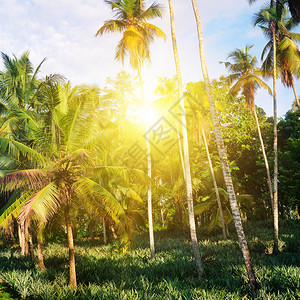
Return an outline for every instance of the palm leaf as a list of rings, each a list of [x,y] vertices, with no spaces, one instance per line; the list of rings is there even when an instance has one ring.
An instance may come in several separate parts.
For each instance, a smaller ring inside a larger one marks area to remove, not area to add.
[[[6,228],[9,224],[12,217],[16,218],[19,214],[21,210],[32,194],[32,192],[24,192],[22,196],[18,197],[17,196],[19,192],[15,192],[9,200],[7,204],[1,209],[0,222],[0,227]]]
[[[116,220],[118,220],[117,218],[125,214],[125,213],[122,207],[115,197],[107,190],[103,187],[94,181],[86,177],[83,177],[78,179],[75,185],[76,193],[80,196],[78,197],[83,197],[92,200],[94,204],[97,204],[103,206],[106,212],[112,217]]]
[[[19,159],[20,155],[21,154],[29,160],[29,161],[37,163],[43,163],[46,161],[45,157],[35,150],[17,141],[9,139],[5,137],[0,137],[0,150],[4,153],[7,149],[10,156],[11,154],[13,158]]]
[[[19,170],[15,171],[9,170],[1,170],[2,179],[0,177],[0,189],[3,191],[13,191],[20,188],[25,188],[36,189],[44,187],[49,181],[48,175],[47,171],[39,169],[29,169],[25,170]]]
[[[54,215],[61,204],[59,200],[59,190],[54,182],[50,182],[50,183],[33,195],[22,209],[19,216],[20,223],[22,223],[29,219],[33,215],[41,222],[45,223]]]

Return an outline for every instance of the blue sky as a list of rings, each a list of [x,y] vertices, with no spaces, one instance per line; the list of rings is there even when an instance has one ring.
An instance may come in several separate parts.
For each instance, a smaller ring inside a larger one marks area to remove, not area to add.
[[[44,57],[48,57],[41,70],[41,77],[54,72],[64,75],[73,84],[96,84],[104,88],[106,76],[114,77],[122,69],[132,72],[127,63],[122,67],[121,63],[114,61],[115,48],[121,36],[107,34],[99,38],[94,37],[98,28],[102,26],[105,21],[113,16],[108,6],[101,0],[1,0],[0,13],[1,24],[0,29],[0,51],[18,56],[26,50],[30,50],[30,58],[36,67]],[[218,62],[226,60],[228,53],[234,49],[243,47],[247,44],[255,44],[252,53],[260,59],[261,52],[266,42],[260,29],[252,26],[253,13],[257,12],[265,1],[261,1],[250,7],[247,0],[231,0],[223,1],[217,0],[203,1],[197,0],[203,24],[205,43],[206,56],[209,74],[211,79],[226,75],[226,69]],[[183,79],[185,83],[202,79],[196,27],[191,2],[187,0],[173,0],[175,15],[177,38]],[[154,96],[152,92],[157,82],[157,77],[167,76],[172,77],[175,73],[169,23],[168,0],[160,0],[165,7],[162,20],[152,21],[167,33],[167,41],[157,40],[151,46],[151,64],[144,65],[143,72],[146,89],[146,96],[150,101]],[[294,97],[291,89],[283,88],[278,79],[278,113],[280,117],[291,107]],[[268,115],[272,115],[272,99],[267,92],[260,90],[257,94],[256,99],[257,105],[262,107]],[[300,85],[297,81],[295,89],[300,90]],[[145,1],[149,4],[153,1]],[[269,81],[270,87],[273,82]]]

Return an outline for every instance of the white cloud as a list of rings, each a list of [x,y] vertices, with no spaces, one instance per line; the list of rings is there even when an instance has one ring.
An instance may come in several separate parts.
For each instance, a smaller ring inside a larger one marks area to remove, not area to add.
[[[122,68],[120,63],[114,60],[116,46],[120,36],[106,34],[100,37],[94,36],[99,27],[103,25],[104,21],[114,16],[109,8],[102,0],[33,0],[29,1],[19,0],[2,0],[0,8],[1,28],[0,26],[1,51],[9,54],[13,53],[19,55],[26,50],[31,50],[31,58],[35,66],[46,56],[47,60],[42,68],[42,75],[57,72],[63,74],[75,84],[86,83],[97,83],[103,88],[107,76],[114,77]],[[219,60],[225,60],[228,53],[237,47],[243,47],[248,43],[256,44],[253,52],[258,58],[265,41],[258,28],[253,28],[251,23],[253,12],[258,10],[260,4],[250,8],[246,0],[212,0],[208,1],[198,1],[199,10],[202,18],[207,62],[211,79],[225,73],[224,66],[218,64]],[[174,4],[177,39],[184,82],[197,81],[202,77],[198,48],[197,32],[192,8],[191,1],[173,0]],[[150,88],[155,86],[158,76],[173,76],[175,71],[170,34],[168,6],[168,1],[161,0],[165,7],[162,21],[158,19],[153,22],[165,31],[168,37],[166,42],[157,39],[151,46],[152,64],[144,66],[144,75],[146,84],[150,86],[147,91],[150,96]],[[290,106],[290,101],[279,113],[284,113]],[[130,70],[126,62],[125,69]],[[148,0],[148,5],[153,1]]]

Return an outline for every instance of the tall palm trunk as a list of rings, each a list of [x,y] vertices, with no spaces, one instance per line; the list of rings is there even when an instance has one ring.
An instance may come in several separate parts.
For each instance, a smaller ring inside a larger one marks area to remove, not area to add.
[[[244,232],[238,207],[234,190],[225,147],[221,132],[220,126],[215,106],[207,69],[205,58],[203,37],[201,20],[197,5],[196,0],[192,0],[192,3],[197,25],[199,44],[200,55],[203,75],[208,97],[212,121],[217,145],[221,163],[224,178],[229,198],[233,219],[237,233],[240,245],[245,262],[246,267],[252,291],[255,291],[257,288],[257,284],[254,271],[252,265],[251,261],[250,254]]]
[[[292,86],[295,97],[296,102],[298,107],[299,112],[300,110],[300,104],[297,93],[295,87],[294,81],[292,77],[291,82]]]
[[[148,126],[146,129],[146,137],[147,159],[147,174],[150,179],[149,187],[148,189],[147,196],[148,212],[149,234],[150,247],[151,259],[155,259],[155,249],[154,236],[153,227],[152,206],[152,190],[151,181],[152,177],[151,162],[151,149],[149,137]],[[141,68],[141,64],[139,60],[138,65],[138,75],[140,84],[141,92],[141,97],[144,104],[145,99],[144,94],[144,88],[142,79]]]
[[[203,138],[206,151],[210,169],[211,174],[215,191],[217,202],[219,210],[222,228],[223,236],[225,241],[227,239],[226,228],[225,222],[224,219],[223,211],[220,198],[219,192],[212,164],[209,151],[205,134],[203,128],[202,130],[202,136]]]
[[[273,195],[272,184],[271,179],[269,166],[264,144],[260,128],[259,121],[257,115],[256,109],[254,106],[253,111],[256,123],[259,137],[261,145],[263,156],[264,158],[267,175],[267,178],[270,195],[271,200],[272,210],[273,211],[274,204]]]
[[[195,222],[193,200],[192,191],[192,187],[189,156],[188,141],[186,122],[186,118],[184,104],[183,90],[179,59],[176,39],[175,30],[175,26],[173,6],[172,0],[168,0],[169,4],[171,29],[174,57],[175,61],[178,84],[178,92],[180,104],[182,123],[183,146],[184,160],[184,170],[186,182],[186,188],[188,208],[189,221],[192,246],[198,274],[201,276],[204,272],[199,250],[196,232],[196,226]]]
[[[276,83],[277,73],[276,68],[277,64],[276,53],[276,44],[275,27],[275,23],[271,21],[270,28],[271,26],[273,45],[273,89],[274,123],[274,174],[273,191],[274,189],[273,198],[273,209],[274,231],[274,242],[273,253],[276,254],[279,252],[278,245],[279,228],[278,221],[278,150],[277,121],[277,96]]]
[[[67,203],[65,209],[65,217],[67,232],[67,236],[69,252],[69,267],[70,285],[74,287],[77,287],[76,275],[75,262],[74,245],[72,228],[72,224],[70,216],[70,205],[71,204]]]

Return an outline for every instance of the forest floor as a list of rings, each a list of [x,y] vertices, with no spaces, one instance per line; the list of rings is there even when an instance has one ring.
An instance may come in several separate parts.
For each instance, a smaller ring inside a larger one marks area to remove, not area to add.
[[[286,220],[280,222],[280,254],[272,256],[272,221],[256,222],[248,222],[244,225],[253,263],[260,289],[255,296],[251,294],[241,252],[232,227],[230,239],[223,241],[221,235],[203,231],[199,232],[199,245],[205,269],[205,274],[203,278],[198,279],[195,269],[191,246],[187,233],[181,235],[165,231],[155,233],[156,247],[156,260],[150,260],[150,252],[148,248],[148,234],[144,234],[137,236],[132,250],[122,254],[122,248],[117,245],[103,245],[99,240],[75,240],[75,248],[78,289],[68,287],[68,250],[64,243],[49,243],[44,250],[44,258],[47,271],[40,271],[36,262],[32,263],[28,257],[21,257],[18,250],[11,256],[11,250],[0,250],[0,299],[180,299],[285,299],[300,299],[300,220]]]

